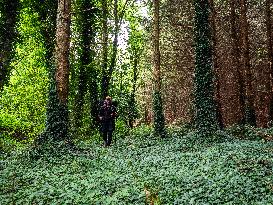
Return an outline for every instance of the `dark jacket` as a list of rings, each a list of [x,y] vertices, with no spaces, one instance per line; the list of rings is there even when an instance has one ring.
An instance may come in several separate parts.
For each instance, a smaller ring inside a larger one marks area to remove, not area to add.
[[[100,109],[99,112],[99,116],[101,124],[101,132],[105,132],[114,131],[115,129],[115,119],[117,115],[117,111],[115,106],[111,104],[112,105],[107,106],[106,104],[103,104]]]

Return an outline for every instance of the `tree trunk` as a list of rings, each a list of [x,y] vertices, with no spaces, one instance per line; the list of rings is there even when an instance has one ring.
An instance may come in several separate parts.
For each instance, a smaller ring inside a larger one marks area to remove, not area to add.
[[[270,120],[273,120],[273,39],[272,34],[273,30],[272,23],[272,19],[271,14],[272,16],[271,8],[272,4],[272,0],[266,0],[266,17],[267,43],[268,62],[268,67],[270,74],[270,81],[271,79],[270,88],[272,90],[268,91],[271,93],[270,98],[269,114]]]
[[[267,41],[268,59],[268,63],[269,69],[271,73],[271,77],[272,83],[273,85],[273,43],[272,34],[273,30],[272,25],[272,19],[271,14],[272,16],[271,8],[272,4],[272,0],[266,0],[266,19]]]
[[[240,18],[241,28],[241,39],[242,59],[242,68],[245,74],[244,79],[245,77],[245,117],[246,123],[252,125],[256,125],[255,113],[254,102],[254,95],[252,82],[253,80],[253,76],[250,64],[249,41],[248,32],[249,34],[249,25],[247,19],[247,9],[246,0],[240,0],[240,4],[241,14]]]
[[[15,27],[18,11],[19,4],[19,0],[2,0],[0,3],[0,28],[1,26],[0,33],[0,92],[1,92],[4,86],[8,81],[10,70],[10,64],[12,53],[12,46],[15,40],[17,35]]]
[[[47,113],[46,130],[45,134],[42,139],[43,141],[53,139],[54,141],[58,141],[68,139],[68,110],[67,103],[68,97],[69,75],[69,54],[70,32],[70,26],[71,14],[70,10],[71,6],[71,0],[58,0],[57,20],[56,37],[55,59],[56,69],[50,69],[50,83],[49,96],[47,108]],[[40,142],[38,138],[38,143]]]
[[[93,66],[90,65],[93,59],[93,55],[94,53],[92,49],[92,44],[94,41],[94,20],[95,16],[94,14],[94,10],[92,10],[92,6],[93,6],[89,0],[85,0],[80,2],[79,9],[80,11],[78,15],[79,22],[78,22],[80,33],[80,45],[81,49],[80,58],[80,70],[78,88],[78,92],[75,98],[75,124],[77,128],[82,126],[82,115],[83,111],[84,100],[88,87],[90,91],[91,115],[91,119],[93,122],[96,120],[97,112],[97,92],[96,71]]]
[[[73,145],[69,138],[68,133],[68,108],[67,104],[68,98],[69,74],[69,50],[70,38],[71,4],[71,0],[59,0],[57,6],[56,26],[56,30],[55,37],[56,35],[55,54],[54,56],[55,60],[55,64],[49,62],[50,59],[48,59],[49,70],[49,91],[47,107],[46,114],[46,127],[45,131],[41,136],[36,139],[36,145],[42,145],[46,142],[64,141],[64,140],[69,143],[66,145]],[[51,28],[49,28],[45,31],[47,38],[46,36],[47,45],[51,48],[52,44],[49,40],[54,37],[48,32],[55,30],[55,26],[53,21],[48,23]],[[57,1],[51,1],[52,5],[52,9]],[[52,53],[47,51],[47,54],[51,56]]]
[[[118,44],[118,39],[119,27],[118,10],[118,0],[114,0],[114,17],[115,25],[114,34],[114,38],[112,48],[112,54],[110,63],[109,70],[107,77],[107,82],[105,83],[106,87],[106,89],[105,87],[106,93],[104,94],[108,94],[109,87],[112,74],[116,65],[117,52]],[[104,97],[106,97],[105,95]]]
[[[209,21],[209,4],[208,0],[194,0],[195,18],[195,94],[196,116],[196,124],[198,132],[201,136],[206,136],[211,133],[218,129],[218,125],[216,117],[216,110],[214,102],[214,90],[213,81],[212,58],[211,37],[211,33]]]
[[[160,62],[160,54],[159,37],[160,33],[159,24],[159,6],[160,0],[153,0],[154,6],[154,24],[153,39],[154,49],[153,47],[154,52],[153,56],[154,76],[155,83],[154,84],[154,88],[156,92],[160,92],[161,90],[161,81]]]
[[[238,15],[236,13],[235,8],[238,4],[238,0],[230,0],[230,10],[231,8],[230,17],[231,36],[232,42],[231,41],[232,47],[231,51],[232,55],[232,72],[235,78],[234,81],[234,87],[235,95],[233,96],[239,97],[238,102],[237,108],[239,112],[233,117],[237,119],[232,120],[232,122],[241,124],[245,123],[245,115],[244,117],[245,109],[245,93],[244,82],[243,71],[239,68],[241,67],[240,60],[240,54],[241,56],[239,45],[239,39],[238,35],[239,31]]]
[[[114,69],[115,69],[117,56],[118,42],[118,35],[120,30],[121,22],[125,13],[127,4],[128,4],[129,0],[126,0],[126,1],[119,17],[118,12],[118,0],[114,0],[114,23],[115,21],[114,30],[114,39],[112,45],[112,54],[110,62],[109,69],[107,69],[107,65],[104,67],[102,81],[102,97],[105,98],[109,93],[109,89],[110,83]],[[105,51],[102,52],[105,53]]]
[[[221,129],[224,127],[223,122],[222,112],[221,105],[220,85],[220,71],[218,63],[217,50],[216,51],[217,45],[216,21],[216,17],[217,13],[214,6],[214,0],[209,0],[210,5],[211,9],[211,19],[212,37],[212,49],[213,63],[215,79],[215,86],[214,84],[215,90],[215,102],[216,108],[217,120]]]
[[[273,60],[272,53],[272,30],[271,11],[270,9],[272,0],[266,0],[265,5],[265,22],[267,38],[267,63],[265,64],[260,64],[259,69],[259,79],[257,88],[256,101],[257,106],[256,113],[256,119],[257,127],[267,128],[269,125],[270,120],[272,120],[272,107],[273,103],[272,76],[272,64]]]
[[[130,103],[132,108],[131,109],[129,115],[129,124],[130,128],[133,128],[133,124],[137,116],[136,103],[135,97],[136,93],[136,88],[138,76],[138,69],[139,57],[137,54],[134,56],[133,65],[133,89],[130,98]]]
[[[160,34],[159,23],[159,8],[160,0],[153,0],[154,10],[154,20],[153,41],[153,62],[154,86],[153,107],[154,127],[155,135],[160,137],[162,138],[166,137],[165,123],[165,119],[163,109],[162,103],[161,88],[161,83],[160,62],[160,57],[159,38]]]
[[[102,68],[102,81],[101,88],[102,96],[103,100],[108,94],[107,85],[107,79],[108,73],[107,69],[108,59],[108,27],[107,23],[108,9],[107,0],[102,0],[102,39],[102,53],[103,57]]]
[[[57,65],[56,74],[56,81],[58,98],[59,98],[61,104],[66,105],[67,103],[68,98],[69,78],[69,52],[70,40],[70,36],[71,6],[71,0],[59,0],[58,7],[57,25],[56,38],[56,67]]]

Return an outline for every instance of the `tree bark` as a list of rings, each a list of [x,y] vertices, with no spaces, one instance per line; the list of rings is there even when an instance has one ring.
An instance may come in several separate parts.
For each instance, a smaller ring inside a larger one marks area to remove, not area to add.
[[[272,0],[266,0],[265,5],[265,21],[267,41],[267,62],[264,64],[261,63],[259,67],[258,84],[257,88],[256,101],[257,106],[256,113],[256,119],[257,127],[267,128],[269,125],[270,120],[272,120],[273,112],[272,114],[273,103],[272,76],[273,72],[272,71],[272,64],[273,60],[272,53],[272,30],[271,11],[270,7],[271,7]]]
[[[217,45],[217,40],[216,22],[216,17],[217,13],[214,6],[214,0],[209,0],[211,11],[211,19],[212,37],[212,52],[213,64],[215,79],[215,86],[214,84],[215,90],[215,97],[216,113],[218,122],[221,129],[224,127],[223,120],[221,105],[220,85],[220,71],[218,63],[217,50],[216,51]]]
[[[159,42],[160,36],[159,15],[159,10],[160,0],[153,0],[154,10],[154,14],[153,43],[153,65],[154,85],[153,104],[153,108],[154,126],[155,134],[156,136],[160,136],[162,138],[166,137],[165,123],[165,119],[163,109],[161,91],[161,81],[160,60],[160,47]]]
[[[271,77],[272,83],[273,85],[273,46],[272,31],[273,33],[272,26],[272,13],[270,7],[271,9],[272,4],[272,0],[266,0],[266,25],[267,41],[268,63],[269,69],[271,73]]]
[[[154,23],[153,42],[153,52],[154,50],[153,58],[153,62],[154,70],[153,68],[154,74],[154,81],[155,79],[154,87],[155,91],[160,92],[161,90],[161,81],[160,62],[160,54],[159,37],[160,33],[159,24],[159,4],[160,0],[153,0],[154,6]]]
[[[272,90],[268,91],[271,93],[270,98],[269,114],[270,120],[273,120],[273,39],[272,34],[273,30],[272,23],[272,11],[271,13],[272,0],[266,0],[266,28],[267,40],[267,44],[268,68],[270,75],[270,89]]]
[[[56,81],[57,91],[58,97],[61,103],[65,105],[67,104],[68,97],[69,79],[69,58],[70,36],[70,32],[71,10],[71,0],[59,0],[58,3],[57,27],[56,36],[56,67],[57,65],[56,73],[56,77],[55,75]]]
[[[241,57],[242,63],[242,68],[244,72],[245,84],[245,115],[246,123],[252,125],[256,125],[255,113],[254,102],[254,95],[252,82],[253,80],[253,76],[250,63],[249,42],[249,36],[248,38],[249,30],[249,25],[247,19],[247,9],[246,0],[240,0],[240,5],[241,13],[240,17],[241,29],[241,39],[242,59]]]
[[[232,45],[231,54],[232,52],[232,59],[233,63],[232,64],[232,69],[234,69],[230,72],[233,72],[235,79],[234,78],[235,88],[236,95],[238,91],[239,98],[238,103],[239,101],[239,116],[238,113],[235,120],[234,118],[234,122],[237,123],[241,124],[245,123],[245,118],[244,114],[245,110],[245,99],[244,76],[244,72],[240,69],[241,67],[240,58],[241,54],[240,50],[239,39],[238,35],[239,31],[238,15],[236,13],[235,8],[238,4],[238,0],[230,0],[230,21]]]

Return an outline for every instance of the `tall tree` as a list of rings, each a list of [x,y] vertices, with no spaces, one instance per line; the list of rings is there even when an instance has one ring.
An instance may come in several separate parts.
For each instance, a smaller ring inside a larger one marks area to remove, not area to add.
[[[153,107],[154,127],[155,135],[163,138],[166,137],[165,123],[165,119],[163,111],[162,101],[161,90],[161,82],[160,61],[160,47],[159,43],[160,35],[159,14],[159,12],[160,0],[153,0],[154,13],[153,16],[153,22],[154,26],[153,31],[153,64],[154,84],[153,103]]]
[[[271,8],[272,4],[272,0],[266,0],[266,27],[267,41],[267,45],[268,67],[271,78],[271,89],[272,89],[273,86],[273,38],[272,34],[273,30],[272,21],[272,13]],[[273,119],[273,90],[272,90],[271,91],[270,90],[271,94],[270,113],[270,117],[272,121]]]
[[[10,70],[10,64],[12,53],[12,47],[14,42],[16,38],[16,31],[15,27],[18,11],[19,4],[19,0],[0,0],[0,28],[1,26],[0,33],[0,93],[3,88],[4,84],[8,81],[8,78]]]
[[[245,94],[244,79],[243,75],[244,73],[242,69],[241,70],[240,55],[241,55],[239,42],[239,38],[238,33],[240,32],[238,19],[238,15],[236,12],[235,8],[238,4],[238,0],[230,0],[230,15],[229,19],[230,19],[231,39],[231,43],[232,65],[231,69],[232,68],[231,72],[235,77],[234,81],[235,87],[234,92],[235,90],[234,97],[238,98],[238,104],[239,106],[237,107],[238,111],[237,119],[234,119],[233,123],[244,123],[245,121],[244,110],[245,112],[245,98],[246,98]]]
[[[56,140],[64,140],[68,138],[68,111],[67,102],[68,98],[69,76],[69,51],[70,37],[71,7],[71,0],[58,0],[57,20],[56,37],[55,62],[55,67],[50,68],[50,81],[49,98],[47,108],[47,117],[45,134],[43,136],[47,138],[45,140],[50,138]]]
[[[217,40],[216,21],[217,13],[214,4],[214,0],[209,0],[209,2],[211,10],[211,19],[212,39],[212,47],[213,65],[215,77],[215,98],[216,110],[217,118],[220,128],[223,128],[223,120],[221,106],[220,84],[219,67],[218,62],[217,49],[216,51],[217,45]]]
[[[109,69],[107,70],[107,74],[103,76],[103,97],[106,97],[108,94],[110,79],[116,63],[117,52],[118,44],[119,23],[118,14],[118,0],[114,0],[114,25],[114,35],[112,51],[112,55],[111,57]]]
[[[196,117],[196,123],[198,131],[201,135],[205,135],[211,133],[217,129],[218,127],[216,116],[216,110],[214,102],[214,90],[213,81],[212,58],[211,37],[211,33],[209,20],[210,8],[208,0],[194,0],[195,16],[195,78],[195,95]]]
[[[266,27],[267,41],[268,59],[268,63],[269,69],[271,73],[272,77],[272,83],[273,81],[273,39],[272,34],[273,30],[272,21],[272,13],[271,8],[272,4],[272,0],[266,0]]]
[[[108,95],[108,91],[106,87],[108,72],[107,73],[108,61],[108,4],[107,0],[102,0],[102,59],[102,79],[101,88],[102,98],[104,98]]]
[[[120,13],[119,10],[119,4],[118,0],[114,0],[114,8],[113,12],[114,20],[114,32],[113,34],[114,38],[112,44],[112,49],[109,67],[108,69],[107,59],[107,55],[108,51],[107,44],[104,42],[109,39],[105,35],[107,34],[107,30],[105,26],[105,22],[107,22],[107,1],[103,2],[103,46],[107,46],[103,48],[103,61],[102,82],[101,86],[102,97],[104,98],[108,95],[110,83],[112,76],[113,73],[115,69],[117,57],[118,49],[118,37],[122,22],[124,16],[126,11],[126,9],[130,0],[126,0],[123,6],[120,10]],[[135,2],[131,0],[132,4]]]
[[[35,1],[31,2],[31,6],[33,7],[34,11],[38,13],[40,21],[42,22],[42,28],[41,32],[43,36],[45,42],[46,52],[47,68],[49,68],[53,65],[52,60],[53,62],[53,55],[55,47],[56,31],[56,22],[57,14],[58,2],[55,0],[46,0],[42,1]]]
[[[79,79],[76,97],[75,98],[75,123],[76,127],[80,127],[82,125],[81,121],[82,117],[82,110],[84,103],[84,98],[86,93],[89,88],[90,92],[91,113],[90,112],[93,122],[96,118],[97,114],[98,88],[97,90],[96,70],[92,64],[94,53],[92,46],[94,42],[95,31],[94,26],[95,28],[95,17],[96,19],[95,12],[94,3],[89,0],[80,0],[76,6],[78,6],[77,13],[77,26],[79,31],[79,35],[80,40],[79,44],[79,58],[80,68]]]
[[[240,38],[242,53],[241,59],[242,63],[242,68],[245,74],[244,78],[245,78],[245,108],[245,119],[247,124],[255,125],[256,123],[255,115],[254,102],[254,94],[252,82],[253,82],[253,76],[250,63],[250,59],[249,36],[248,38],[249,32],[249,24],[247,18],[247,7],[246,0],[240,0],[240,7],[241,13],[240,17],[241,31],[241,40]]]

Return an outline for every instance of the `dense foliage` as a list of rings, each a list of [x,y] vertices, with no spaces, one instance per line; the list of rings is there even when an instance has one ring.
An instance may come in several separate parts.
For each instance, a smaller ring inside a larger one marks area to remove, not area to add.
[[[171,137],[165,140],[151,136],[151,128],[145,127],[133,130],[124,140],[118,139],[117,143],[107,149],[100,146],[100,142],[92,140],[88,142],[78,141],[78,146],[86,151],[68,153],[62,152],[57,156],[47,155],[36,161],[29,161],[26,155],[13,155],[1,161],[1,186],[0,196],[2,204],[27,204],[31,203],[44,204],[72,204],[144,204],[152,200],[156,204],[273,204],[272,175],[273,166],[272,155],[272,142],[267,142],[260,140],[253,141],[233,139],[227,134],[219,143],[194,143],[192,134],[186,134],[189,130],[182,128],[174,128],[170,129]]]
[[[2,133],[5,139],[2,143],[8,142],[10,140],[29,140],[33,138],[44,129],[45,115],[45,109],[47,92],[45,88],[47,88],[48,84],[47,72],[44,54],[45,50],[43,38],[40,33],[41,25],[38,20],[38,14],[28,7],[23,7],[20,12],[20,20],[17,27],[20,37],[20,42],[17,43],[15,49],[15,57],[12,63],[12,70],[9,82],[4,88],[1,94],[0,101],[0,127],[3,132]]]

